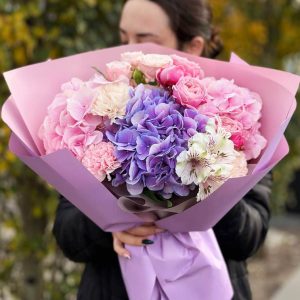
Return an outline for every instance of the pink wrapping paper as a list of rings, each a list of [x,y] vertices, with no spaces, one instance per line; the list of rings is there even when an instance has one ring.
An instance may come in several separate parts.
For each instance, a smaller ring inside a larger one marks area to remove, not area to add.
[[[47,108],[59,91],[62,83],[76,76],[86,81],[93,73],[92,65],[104,70],[105,63],[120,58],[121,52],[141,50],[145,53],[178,54],[200,63],[207,76],[224,77],[235,80],[237,84],[248,88],[260,94],[263,100],[262,123],[262,134],[268,139],[268,145],[257,162],[251,166],[251,170],[246,177],[231,179],[205,200],[179,214],[157,221],[157,225],[175,234],[155,236],[155,245],[145,248],[130,248],[134,258],[130,261],[119,258],[124,279],[129,296],[133,300],[142,298],[147,300],[166,299],[178,300],[190,294],[190,299],[195,299],[193,295],[203,295],[204,299],[231,299],[232,292],[225,265],[212,232],[210,228],[220,220],[251,188],[288,153],[288,146],[283,134],[296,107],[295,95],[299,82],[299,76],[279,71],[246,65],[236,56],[231,63],[191,56],[177,51],[151,44],[140,44],[99,50],[33,65],[7,72],[4,75],[12,95],[3,106],[2,117],[13,132],[10,141],[10,148],[21,160],[52,185],[100,227],[107,231],[117,231],[126,229],[144,223],[140,218],[119,208],[115,197],[101,184],[66,150],[61,150],[49,155],[44,155],[44,150],[37,133],[46,113]],[[195,270],[199,270],[199,276],[193,277]],[[205,231],[201,233],[184,233],[180,232]],[[137,288],[136,282],[140,282],[141,288]],[[174,250],[175,256],[170,255]],[[146,270],[140,267],[145,266]]]

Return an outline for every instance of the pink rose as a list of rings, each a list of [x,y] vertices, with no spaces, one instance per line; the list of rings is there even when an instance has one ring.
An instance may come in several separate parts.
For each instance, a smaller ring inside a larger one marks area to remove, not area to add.
[[[179,66],[170,66],[170,67],[159,69],[161,70],[158,70],[156,77],[157,80],[161,85],[166,87],[174,85],[178,82],[180,78],[184,76],[185,74],[183,67]]]
[[[82,159],[82,163],[99,181],[103,181],[106,177],[106,175],[110,181],[110,174],[118,168],[120,167],[120,163],[117,160],[115,156],[115,149],[112,143],[108,142],[101,142],[99,143],[90,145],[88,149],[85,152]]]
[[[171,57],[173,60],[173,65],[176,66],[180,66],[183,68],[185,77],[186,76],[197,77],[197,78],[202,79],[204,76],[204,72],[202,68],[196,63],[185,58],[177,55],[171,55]]]
[[[179,103],[184,106],[191,108],[198,108],[201,104],[206,102],[207,100],[207,92],[205,87],[202,83],[200,79],[188,76],[186,77],[182,77],[173,88],[173,96],[176,100]]]
[[[131,64],[125,61],[114,61],[107,64],[106,65],[106,75],[107,79],[111,81],[124,80],[128,82],[129,82],[130,79],[132,75]]]

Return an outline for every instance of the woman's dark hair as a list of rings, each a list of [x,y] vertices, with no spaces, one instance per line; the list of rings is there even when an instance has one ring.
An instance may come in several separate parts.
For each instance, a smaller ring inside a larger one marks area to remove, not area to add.
[[[223,49],[223,44],[219,35],[219,31],[213,26],[212,21],[213,17],[211,8],[207,1],[203,0],[148,0],[155,3],[161,7],[166,13],[170,20],[170,26],[175,33],[179,43],[178,48],[181,49],[185,43],[191,41],[194,37],[199,36],[203,37],[205,40],[204,50],[202,56],[212,58],[216,57]]]
[[[178,47],[181,51],[184,45],[184,44],[191,41],[194,37],[199,36],[203,37],[205,41],[204,49],[202,55],[202,56],[212,58],[216,57],[223,49],[223,44],[218,31],[212,24],[212,19],[213,19],[211,7],[206,0],[148,0],[160,6],[168,16],[170,21],[170,26],[175,33],[178,41]]]

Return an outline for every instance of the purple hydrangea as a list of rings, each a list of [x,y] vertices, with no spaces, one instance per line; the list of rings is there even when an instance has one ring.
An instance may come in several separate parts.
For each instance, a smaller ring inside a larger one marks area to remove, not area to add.
[[[189,187],[182,184],[180,179],[176,174],[175,169],[177,156],[184,150],[187,149],[187,140],[197,132],[204,132],[208,118],[202,115],[194,109],[185,108],[175,102],[171,95],[166,91],[160,88],[147,87],[141,84],[130,91],[130,99],[127,106],[125,119],[116,119],[117,130],[106,132],[107,137],[116,147],[117,151],[116,155],[122,166],[116,171],[113,185],[117,186],[126,182],[128,191],[135,196],[142,193],[144,188],[157,192],[167,199],[171,197],[173,193],[180,196],[185,196],[189,194]]]

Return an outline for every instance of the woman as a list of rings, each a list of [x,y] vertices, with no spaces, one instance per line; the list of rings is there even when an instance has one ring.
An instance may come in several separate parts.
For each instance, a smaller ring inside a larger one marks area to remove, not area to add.
[[[140,246],[151,244],[149,237],[162,231],[151,224],[146,224],[129,230],[125,232],[105,233],[100,229],[64,198],[60,199],[53,231],[58,243],[67,257],[74,261],[86,263],[86,267],[79,290],[78,299],[99,300],[111,299],[116,300],[128,299],[122,278],[116,254],[130,258],[130,253],[125,249],[124,244]],[[120,22],[120,34],[122,43],[126,44],[130,43],[153,42],[165,46],[178,49],[196,55],[200,55],[213,58],[221,51],[222,45],[217,32],[212,25],[212,15],[209,6],[202,0],[129,0],[124,5]],[[271,181],[269,174],[256,186],[215,226],[214,230],[221,249],[225,258],[234,289],[234,299],[251,299],[251,293],[248,280],[245,260],[256,252],[264,240],[267,231],[269,219],[269,208],[268,204]]]

